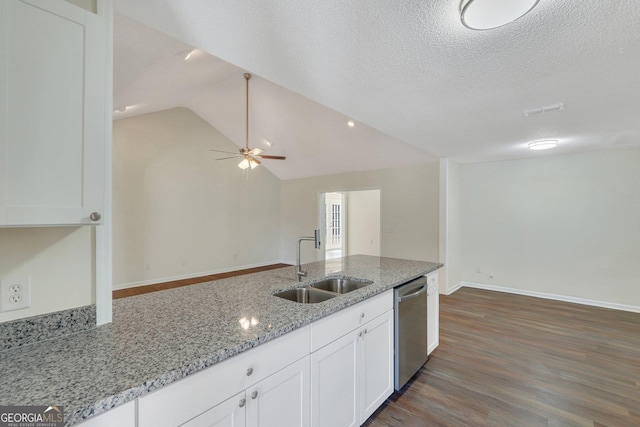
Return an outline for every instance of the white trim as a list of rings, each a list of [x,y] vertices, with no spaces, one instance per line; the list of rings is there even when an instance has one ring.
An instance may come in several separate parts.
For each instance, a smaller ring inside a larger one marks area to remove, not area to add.
[[[113,282],[112,263],[112,123],[113,83],[113,0],[104,0],[97,3],[97,11],[104,21],[104,36],[106,57],[105,61],[106,71],[105,92],[104,143],[105,171],[103,224],[95,226],[95,286],[96,320],[97,325],[112,323],[112,288]]]
[[[174,276],[151,279],[135,282],[116,285],[113,286],[113,290],[117,290],[154,284],[169,282],[179,280],[194,278],[216,274],[225,273],[234,271],[266,266],[281,263],[291,263],[280,261],[272,261],[270,262],[259,263],[253,264],[236,266],[201,272]],[[292,275],[292,280],[296,280],[293,274]],[[294,261],[292,265],[296,265]]]
[[[460,282],[452,288],[449,289],[448,287],[446,290],[445,295],[451,295],[462,287],[465,286],[465,282]]]
[[[490,285],[468,282],[461,282],[449,293],[453,293],[461,287],[467,287],[487,290],[514,294],[534,297],[561,301],[604,308],[631,312],[640,313],[640,306],[635,306],[581,298],[540,292]]]
[[[439,270],[439,292],[447,294],[451,293],[447,290],[448,282],[448,261],[447,257],[448,243],[448,194],[449,188],[448,184],[449,158],[441,158],[439,164],[439,251],[439,262],[445,265]]]

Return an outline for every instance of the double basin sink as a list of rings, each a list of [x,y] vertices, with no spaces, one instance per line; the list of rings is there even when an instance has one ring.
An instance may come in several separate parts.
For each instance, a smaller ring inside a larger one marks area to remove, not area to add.
[[[329,278],[305,287],[292,289],[274,294],[275,296],[299,303],[317,303],[325,301],[340,295],[360,289],[374,283],[370,281],[362,281],[340,278]]]

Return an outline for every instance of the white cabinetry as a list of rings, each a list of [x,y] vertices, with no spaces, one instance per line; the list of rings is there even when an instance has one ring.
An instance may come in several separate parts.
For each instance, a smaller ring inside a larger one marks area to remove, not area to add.
[[[428,317],[427,340],[427,353],[430,354],[439,344],[439,299],[438,276],[437,272],[433,272],[427,275],[427,283],[428,287],[427,294]]]
[[[185,427],[265,427],[271,426],[286,427],[305,427],[309,425],[309,356],[308,356],[270,376],[253,386],[214,407],[183,425]]]
[[[310,332],[307,326],[213,366],[205,371],[184,379],[139,399],[138,416],[138,427],[210,426],[308,426],[310,417],[309,366],[309,352]]]
[[[112,427],[116,426],[121,427],[135,427],[136,425],[135,401],[131,401],[127,403],[110,410],[100,415],[95,416],[77,426],[81,427]]]
[[[359,426],[376,410],[393,391],[393,293],[390,291],[316,322],[312,326],[311,383],[312,427],[325,427]]]
[[[90,219],[92,212],[102,213],[104,204],[105,166],[105,141],[107,118],[107,30],[106,8],[100,7],[97,13],[92,13],[63,0],[5,0],[0,3],[0,125],[0,226],[93,224],[101,222]],[[107,4],[99,1],[98,7]]]

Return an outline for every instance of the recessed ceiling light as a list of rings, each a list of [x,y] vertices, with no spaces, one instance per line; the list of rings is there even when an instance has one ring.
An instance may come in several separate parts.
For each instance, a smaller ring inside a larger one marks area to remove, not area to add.
[[[554,148],[558,145],[558,140],[542,140],[540,141],[536,141],[528,144],[528,148],[531,150],[544,150]]]
[[[462,0],[461,7],[461,19],[463,24],[470,29],[479,30],[493,29],[505,25],[518,19],[523,16],[536,6],[539,0]]]
[[[272,147],[273,143],[266,139],[264,139],[263,142],[266,146],[271,147]]]
[[[353,127],[355,126],[355,122],[351,120],[347,122],[347,124],[349,127]]]

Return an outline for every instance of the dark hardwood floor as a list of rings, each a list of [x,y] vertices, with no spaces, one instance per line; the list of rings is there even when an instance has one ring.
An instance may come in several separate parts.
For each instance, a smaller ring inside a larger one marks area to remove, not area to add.
[[[596,426],[640,426],[640,314],[482,290],[463,288],[449,296],[440,296],[441,323],[440,344],[427,363],[401,393],[395,393],[366,423],[366,427],[461,426]]]
[[[114,299],[123,298],[131,296],[189,285],[215,280],[242,275],[291,266],[288,264],[273,264],[270,265],[222,273],[180,280],[148,285],[116,290],[112,292],[112,298]]]

